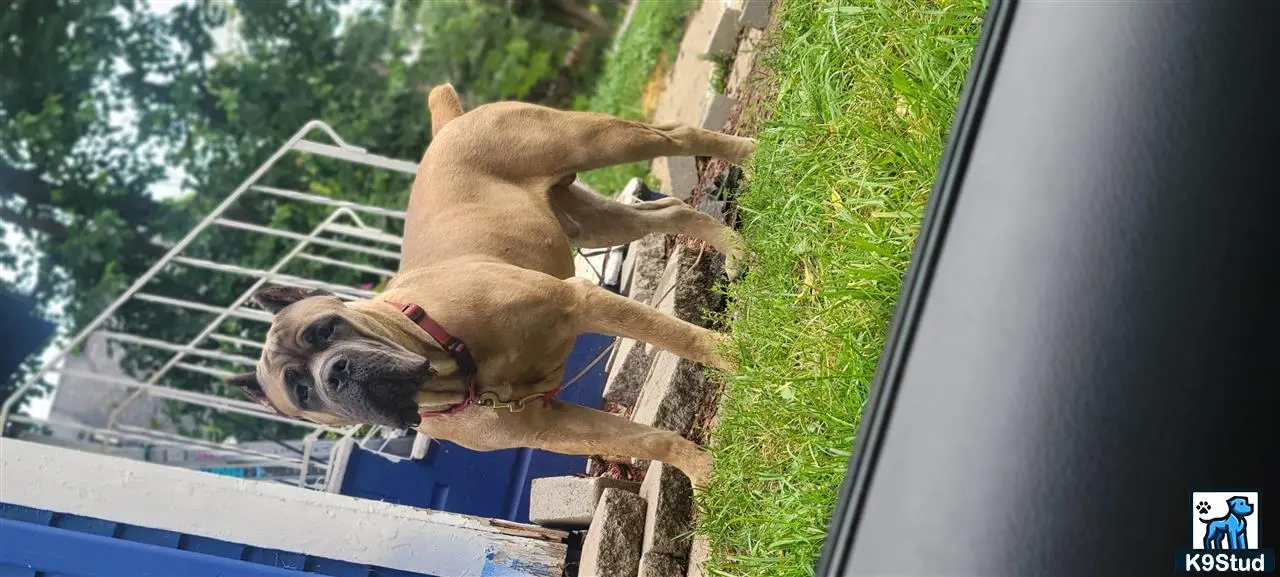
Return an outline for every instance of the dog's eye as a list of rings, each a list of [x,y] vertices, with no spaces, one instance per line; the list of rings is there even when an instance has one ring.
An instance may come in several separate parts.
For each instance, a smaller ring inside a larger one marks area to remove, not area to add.
[[[305,403],[310,398],[310,388],[304,379],[300,378],[300,374],[296,369],[290,368],[285,371],[285,385],[292,387],[296,399],[301,403]]]
[[[315,345],[324,343],[333,335],[337,322],[336,320],[330,320],[319,325],[304,334],[304,340],[310,345]]]

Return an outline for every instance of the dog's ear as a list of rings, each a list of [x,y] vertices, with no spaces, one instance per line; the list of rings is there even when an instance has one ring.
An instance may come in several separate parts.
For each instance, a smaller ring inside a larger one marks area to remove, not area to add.
[[[247,396],[252,400],[262,405],[274,413],[279,414],[277,410],[272,406],[254,372],[250,372],[230,377],[227,382],[237,387]]]
[[[435,137],[445,124],[464,114],[464,110],[454,87],[450,84],[441,84],[433,88],[428,95],[428,107],[430,112],[432,137]]]
[[[287,306],[307,298],[318,296],[332,296],[330,292],[319,289],[306,288],[291,286],[272,286],[259,290],[253,297],[254,301],[263,309],[274,315]]]

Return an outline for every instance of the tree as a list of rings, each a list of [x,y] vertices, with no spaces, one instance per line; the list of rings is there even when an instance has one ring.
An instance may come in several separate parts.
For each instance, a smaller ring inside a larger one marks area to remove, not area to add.
[[[439,81],[450,81],[470,105],[506,99],[530,100],[536,88],[554,79],[560,71],[562,61],[578,40],[578,34],[566,32],[565,28],[548,19],[564,13],[555,9],[561,2],[518,0],[470,0],[450,3],[427,3],[405,2],[398,6],[396,36],[414,39],[412,46],[416,54],[415,66]]]
[[[574,0],[489,0],[504,7],[507,11],[524,19],[545,22],[586,33],[607,34],[609,30],[608,23],[599,14],[592,12],[588,6]]]
[[[38,249],[32,254],[20,254],[5,246],[0,258],[23,277],[38,279],[28,292],[42,305],[74,295],[67,313],[76,318],[101,308],[108,293],[132,274],[144,269],[163,250],[149,242],[153,230],[165,222],[165,208],[147,196],[148,187],[163,175],[163,169],[137,151],[148,151],[147,143],[136,135],[116,129],[110,120],[122,114],[120,95],[112,89],[112,82],[120,73],[118,61],[129,42],[149,43],[148,28],[153,22],[130,0],[20,0],[0,14],[0,78],[23,80],[0,83],[0,219]],[[0,384],[0,393],[8,395],[15,383]],[[75,293],[76,285],[89,289]]]

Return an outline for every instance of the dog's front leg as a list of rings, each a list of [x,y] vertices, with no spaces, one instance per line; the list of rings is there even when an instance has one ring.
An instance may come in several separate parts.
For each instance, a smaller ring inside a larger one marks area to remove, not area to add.
[[[613,293],[585,279],[574,277],[563,282],[572,284],[577,292],[579,306],[575,308],[575,318],[580,332],[592,332],[635,339],[655,346],[687,359],[695,361],[726,371],[734,370],[734,363],[720,355],[719,347],[726,337],[664,313],[653,307]]]
[[[713,459],[710,453],[676,433],[650,427],[610,413],[556,400],[536,401],[520,412],[474,407],[453,415],[426,418],[418,428],[427,435],[450,441],[472,450],[487,451],[526,447],[564,454],[588,456],[609,455],[660,461],[677,467],[688,476],[695,486],[702,486],[712,470]]]

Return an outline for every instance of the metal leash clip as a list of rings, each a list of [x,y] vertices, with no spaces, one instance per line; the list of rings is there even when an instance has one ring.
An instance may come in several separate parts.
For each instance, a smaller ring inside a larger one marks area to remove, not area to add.
[[[529,402],[546,397],[546,393],[539,393],[528,396],[524,398],[512,401],[502,401],[493,391],[487,391],[480,394],[475,402],[480,406],[497,409],[505,409],[511,412],[516,413],[523,411]]]

